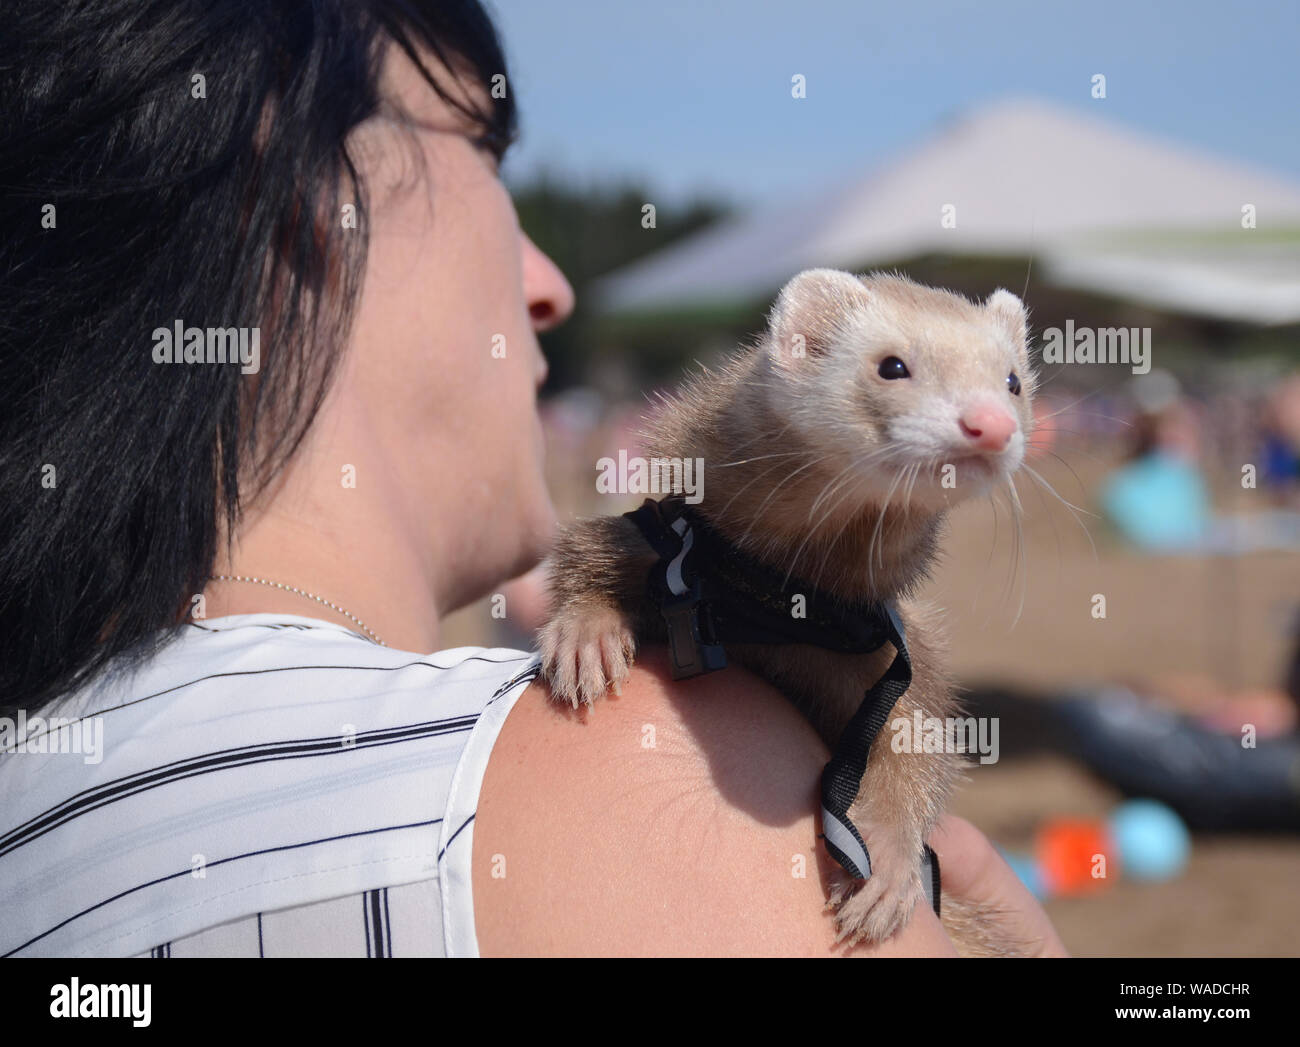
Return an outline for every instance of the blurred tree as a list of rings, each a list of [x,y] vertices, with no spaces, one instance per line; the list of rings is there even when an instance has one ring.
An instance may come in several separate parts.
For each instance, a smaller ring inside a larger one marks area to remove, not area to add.
[[[543,171],[526,183],[510,187],[524,232],[562,269],[576,293],[574,316],[555,330],[542,335],[540,341],[550,363],[549,392],[585,381],[598,348],[598,326],[588,308],[586,289],[595,278],[677,240],[731,213],[728,205],[716,199],[698,198],[681,205],[660,202],[661,198],[646,186],[629,182],[599,186],[574,186],[572,180]],[[656,204],[656,228],[642,228],[642,209],[647,202]]]

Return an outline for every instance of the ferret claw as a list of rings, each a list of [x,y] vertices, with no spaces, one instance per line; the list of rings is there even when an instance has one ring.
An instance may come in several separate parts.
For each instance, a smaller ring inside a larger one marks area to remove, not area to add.
[[[907,924],[918,901],[925,896],[920,878],[918,861],[907,861],[907,855],[914,852],[905,844],[886,846],[867,837],[873,874],[864,881],[849,882],[843,873],[836,873],[827,907],[833,909],[837,932],[837,944],[844,941],[873,944],[886,940]],[[860,883],[856,891],[852,889],[854,883]],[[919,844],[914,853],[921,854]]]
[[[553,698],[577,709],[580,702],[593,708],[595,700],[611,689],[619,695],[629,673],[635,649],[633,635],[618,610],[607,607],[567,609],[554,617],[540,632],[543,673],[549,682]]]

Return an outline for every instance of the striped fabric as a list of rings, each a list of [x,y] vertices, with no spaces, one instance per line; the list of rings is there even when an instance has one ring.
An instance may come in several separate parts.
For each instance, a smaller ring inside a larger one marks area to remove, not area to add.
[[[23,725],[19,745],[0,761],[0,956],[477,956],[470,884],[472,830],[479,789],[495,737],[514,702],[539,671],[537,655],[505,649],[460,648],[423,656],[382,647],[339,625],[297,616],[259,614],[226,617],[184,627],[175,641],[138,671],[111,675]]]
[[[344,957],[357,958],[436,957],[445,955],[442,934],[441,898],[437,879],[384,888],[276,912],[260,913],[155,946],[137,956],[154,958],[223,957]]]

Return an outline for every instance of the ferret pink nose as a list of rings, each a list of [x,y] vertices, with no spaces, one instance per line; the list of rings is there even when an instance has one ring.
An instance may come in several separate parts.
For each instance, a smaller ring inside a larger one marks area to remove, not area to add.
[[[963,413],[959,420],[962,432],[981,450],[1000,451],[1006,447],[1017,426],[1015,418],[1005,410],[989,405],[984,405],[969,409]]]

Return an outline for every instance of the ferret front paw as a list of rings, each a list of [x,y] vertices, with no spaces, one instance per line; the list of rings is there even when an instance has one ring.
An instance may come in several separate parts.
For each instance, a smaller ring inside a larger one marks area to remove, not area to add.
[[[873,874],[864,881],[854,880],[837,867],[832,873],[832,892],[826,907],[834,910],[838,941],[877,943],[887,939],[908,923],[917,902],[925,897],[919,869],[921,846],[919,840],[913,848],[911,842],[900,837],[892,839],[876,834],[866,836]]]
[[[543,673],[549,683],[553,699],[577,707],[580,700],[590,706],[611,687],[617,695],[628,678],[635,651],[635,639],[622,613],[606,605],[563,609],[540,632],[540,643]]]

